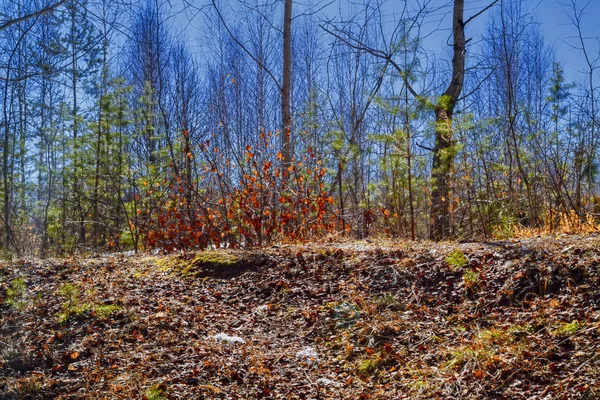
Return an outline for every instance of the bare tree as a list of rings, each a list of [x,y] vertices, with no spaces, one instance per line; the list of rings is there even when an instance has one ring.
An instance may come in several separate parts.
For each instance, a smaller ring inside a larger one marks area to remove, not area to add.
[[[597,97],[596,92],[598,88],[595,82],[596,73],[600,68],[600,53],[594,57],[591,53],[586,42],[583,32],[583,17],[585,16],[586,10],[592,1],[587,1],[583,6],[579,6],[577,0],[572,0],[568,6],[568,16],[573,26],[577,32],[577,39],[578,43],[573,47],[580,52],[584,57],[586,68],[586,81],[585,95],[589,102],[589,136],[583,148],[587,149],[586,165],[585,169],[588,186],[588,192],[590,196],[594,194],[592,187],[594,170],[593,166],[596,160],[596,154],[598,143],[597,133],[600,129],[600,125],[597,116]],[[588,109],[584,105],[583,109]]]
[[[291,95],[292,73],[292,0],[285,0],[284,6],[282,30],[283,43],[282,48],[283,58],[281,80],[277,79],[274,73],[267,67],[262,59],[251,51],[230,29],[226,23],[222,14],[215,2],[215,0],[211,0],[214,8],[220,20],[230,36],[241,47],[245,53],[265,71],[277,86],[281,97],[281,145],[282,165],[285,169],[290,164],[293,156],[292,151],[292,112]]]
[[[384,48],[372,48],[346,30],[335,26],[331,23],[323,25],[324,29],[353,48],[365,50],[377,57],[387,60],[396,70],[403,79],[408,91],[425,105],[433,110],[435,117],[435,141],[433,149],[432,177],[434,181],[431,193],[431,208],[430,237],[435,240],[441,240],[451,235],[449,200],[451,171],[455,154],[455,149],[452,134],[452,119],[456,104],[460,98],[464,83],[466,48],[465,26],[474,19],[482,14],[496,4],[500,0],[495,0],[468,19],[464,20],[464,0],[454,0],[452,18],[452,65],[449,84],[443,94],[433,101],[418,93],[409,81],[406,72],[395,59],[398,47],[393,44]],[[420,18],[427,10],[427,1],[413,19],[415,25],[419,23]]]

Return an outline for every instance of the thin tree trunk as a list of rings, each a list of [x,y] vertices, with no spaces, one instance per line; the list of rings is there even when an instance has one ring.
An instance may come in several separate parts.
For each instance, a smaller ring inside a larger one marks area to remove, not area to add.
[[[465,59],[466,45],[463,16],[464,12],[464,0],[455,0],[453,12],[453,39],[452,78],[448,87],[435,107],[435,142],[433,154],[432,177],[434,182],[431,197],[431,208],[430,237],[434,240],[441,240],[449,237],[451,233],[449,200],[451,171],[453,167],[454,154],[452,139],[452,119],[454,108],[462,90],[464,82]]]
[[[411,239],[414,240],[416,239],[416,224],[415,219],[413,199],[412,180],[412,174],[411,161],[412,157],[411,150],[411,138],[409,114],[408,88],[405,84],[405,112],[404,127],[406,135],[406,148],[407,170],[407,179],[409,203],[410,217],[410,223]],[[405,63],[406,65],[406,58]]]
[[[292,0],[285,0],[283,31],[283,72],[281,92],[282,121],[281,144],[282,164],[285,169],[291,164],[292,157],[291,134],[291,124],[292,120],[291,115],[291,36],[292,10]],[[288,173],[284,170],[284,176]]]
[[[74,33],[76,29],[75,22],[75,6],[71,5],[71,62],[72,74],[71,78],[72,82],[72,91],[73,105],[72,109],[73,129],[73,194],[75,202],[75,207],[79,215],[80,220],[79,227],[79,236],[78,240],[79,244],[85,244],[85,213],[82,206],[78,175],[79,168],[78,119],[77,110],[78,106],[77,87],[77,54],[76,54]]]

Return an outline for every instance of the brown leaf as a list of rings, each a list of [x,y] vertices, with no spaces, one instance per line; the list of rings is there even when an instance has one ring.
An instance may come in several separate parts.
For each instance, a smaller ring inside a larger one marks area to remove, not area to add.
[[[523,276],[523,272],[519,271],[516,274],[515,272],[514,279],[517,280],[518,280],[522,278]]]

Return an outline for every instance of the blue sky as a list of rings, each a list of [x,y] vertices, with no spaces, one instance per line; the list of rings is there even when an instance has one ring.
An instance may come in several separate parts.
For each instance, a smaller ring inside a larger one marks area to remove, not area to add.
[[[570,0],[565,0],[560,2],[556,0],[543,0],[537,8],[537,15],[547,41],[555,48],[557,60],[563,64],[568,74],[574,78],[573,69],[578,70],[586,68],[583,57],[580,51],[573,49],[573,45],[579,46],[576,29],[571,23],[567,15],[569,8],[564,5],[565,2],[570,4]],[[582,19],[582,26],[584,37],[586,37],[586,45],[591,57],[598,57],[600,50],[600,0],[591,0]],[[581,6],[585,5],[589,0],[577,0],[577,4]]]
[[[556,58],[564,67],[567,79],[572,80],[579,80],[583,78],[581,71],[587,69],[582,53],[572,46],[580,47],[577,31],[571,22],[567,13],[571,13],[571,0],[524,0],[523,4],[527,7],[535,21],[539,24],[547,43],[554,49]],[[600,0],[576,0],[576,4],[580,7],[588,4],[582,19],[582,30],[590,57],[594,58],[600,56]],[[489,15],[482,15],[472,22],[467,29],[467,35],[475,40],[483,33]],[[471,17],[492,0],[465,0],[465,18]],[[451,23],[451,15],[449,11],[444,17],[440,28],[448,28]],[[444,46],[448,32],[443,38],[439,38],[437,46]],[[448,4],[447,9],[450,10],[451,6],[447,0],[435,0],[442,4]],[[600,60],[597,65],[600,67]]]
[[[554,48],[557,61],[563,65],[568,80],[578,81],[584,78],[582,73],[587,67],[580,51],[572,47],[580,45],[576,30],[566,13],[570,11],[571,0],[523,0],[523,4],[539,24],[547,43]],[[425,42],[425,46],[429,51],[439,54],[443,51],[450,33],[452,4],[452,0],[431,0],[431,8],[436,9],[426,19],[426,28],[433,32],[439,25],[440,31],[435,33]],[[587,6],[582,22],[583,33],[590,56],[594,59],[600,55],[600,0],[575,0],[579,7]],[[175,28],[186,27],[187,42],[194,48],[200,46],[196,39],[202,36],[202,14],[188,8],[187,17],[197,14],[192,22],[182,15],[181,9],[185,8],[183,0],[171,0],[170,12],[179,16],[178,20],[184,23]],[[383,7],[384,19],[390,26],[394,24],[395,17],[401,10],[403,0],[388,0]],[[473,44],[481,35],[488,19],[489,11],[470,23],[467,29],[467,36],[473,38]],[[356,7],[361,1],[337,0],[320,15],[328,19],[353,3]],[[465,0],[465,18],[469,18],[494,0]],[[326,5],[330,0],[295,0],[295,12],[319,1]],[[211,3],[206,0],[187,0],[187,3],[201,8]],[[413,7],[428,0],[405,0]],[[216,0],[219,4],[224,5],[237,0]],[[518,0],[503,0],[507,1],[520,1]]]

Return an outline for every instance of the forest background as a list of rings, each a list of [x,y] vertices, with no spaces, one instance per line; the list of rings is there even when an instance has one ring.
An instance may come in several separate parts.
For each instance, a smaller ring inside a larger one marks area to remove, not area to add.
[[[593,26],[594,2],[575,1],[559,3],[506,0],[306,3],[246,1],[204,3],[147,1],[136,4],[113,0],[1,0],[0,77],[1,222],[2,245],[6,253],[50,255],[89,249],[166,249],[251,246],[283,241],[314,240],[326,235],[361,237],[377,234],[408,238],[486,238],[565,231],[597,231],[600,205],[598,186],[598,80],[599,40]],[[464,79],[455,99],[444,96],[457,76],[456,61],[464,57]],[[464,50],[456,51],[457,25],[466,33]],[[563,21],[558,27],[540,24],[540,18]],[[457,4],[462,4],[462,14],[457,18]]]

